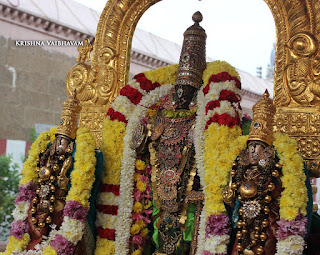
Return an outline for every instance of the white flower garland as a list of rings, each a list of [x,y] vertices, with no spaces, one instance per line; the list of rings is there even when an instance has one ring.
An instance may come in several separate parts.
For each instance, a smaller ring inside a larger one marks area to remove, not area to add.
[[[103,227],[105,229],[110,228],[108,229],[113,229],[116,224],[117,226],[118,222],[118,217],[119,216],[115,215],[106,214],[98,212],[97,213],[96,227]]]
[[[136,106],[132,103],[128,97],[119,95],[112,104],[112,108],[116,111],[121,113],[122,114],[127,118],[125,119],[129,119],[134,110],[135,110]]]
[[[119,197],[114,194],[115,193],[109,192],[101,192],[100,195],[97,200],[97,204],[104,205],[119,205]]]
[[[210,235],[206,240],[205,242],[204,249],[210,251],[214,251],[214,254],[219,254],[221,253],[226,254],[229,241],[230,238],[229,235],[224,235],[218,236]]]
[[[118,226],[116,230],[115,254],[123,255],[129,253],[129,249],[130,229],[132,222],[131,216],[133,205],[134,200],[132,196],[133,188],[133,176],[135,168],[136,151],[129,147],[132,139],[133,133],[136,128],[137,123],[145,116],[147,111],[150,106],[156,103],[172,89],[172,84],[168,84],[157,88],[145,96],[136,107],[134,111],[130,116],[128,122],[124,139],[124,145],[122,158],[121,163],[121,172],[120,191],[119,200],[123,202],[119,205],[118,214]]]
[[[277,249],[277,251],[276,255],[300,255],[302,254],[304,250],[304,246],[305,242],[303,237],[299,235],[293,235],[283,240],[278,241],[276,245]]]

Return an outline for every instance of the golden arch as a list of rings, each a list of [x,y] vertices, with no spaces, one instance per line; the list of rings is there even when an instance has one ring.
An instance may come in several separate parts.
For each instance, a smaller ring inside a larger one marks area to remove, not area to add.
[[[298,141],[302,153],[313,176],[320,176],[319,166],[320,152],[320,60],[319,52],[320,22],[320,1],[310,0],[264,0],[270,8],[274,18],[277,36],[275,62],[274,101],[277,107],[276,124],[275,128],[287,133]],[[79,97],[83,106],[80,118],[80,125],[89,127],[95,134],[98,141],[100,137],[100,130],[109,105],[119,93],[120,88],[124,86],[128,78],[132,37],[136,26],[140,18],[146,10],[161,0],[109,0],[102,13],[98,25],[93,52],[91,65],[84,63],[80,63],[70,70],[66,81],[68,94],[71,88],[81,86]]]

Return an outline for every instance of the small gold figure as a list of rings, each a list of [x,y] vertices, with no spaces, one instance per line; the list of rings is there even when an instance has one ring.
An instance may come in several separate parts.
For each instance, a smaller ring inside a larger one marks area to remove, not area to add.
[[[87,38],[83,41],[83,45],[80,45],[78,48],[79,55],[78,56],[76,62],[87,62],[91,61],[91,59],[90,54],[93,49],[93,45],[92,47],[88,38]]]

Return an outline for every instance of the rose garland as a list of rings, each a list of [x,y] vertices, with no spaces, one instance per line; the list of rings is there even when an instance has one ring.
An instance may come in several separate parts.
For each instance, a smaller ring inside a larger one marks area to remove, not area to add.
[[[197,158],[197,167],[201,182],[204,188],[205,198],[205,205],[201,215],[200,222],[197,254],[226,254],[229,241],[229,221],[225,211],[222,195],[222,190],[227,184],[229,170],[233,161],[245,146],[246,142],[246,137],[241,136],[240,120],[241,118],[240,93],[241,85],[236,70],[231,66],[224,62],[219,61],[212,64],[211,69],[206,70],[203,78],[209,82],[198,94],[198,112],[195,129],[195,147]]]
[[[145,115],[149,108],[154,102],[153,97],[157,100],[170,89],[168,86],[161,86],[156,82],[153,83],[146,78],[144,74],[138,74],[121,91],[109,110],[102,131],[102,139],[101,150],[104,156],[104,165],[103,178],[98,199],[98,209],[96,226],[97,228],[97,242],[95,254],[114,254],[116,234],[115,230],[121,218],[119,215],[119,203],[120,177],[121,168],[125,164],[118,159],[124,158],[123,154],[133,155],[128,147],[129,142],[123,143],[125,135],[133,133],[135,123],[131,124],[127,122],[130,119],[138,119],[141,113]],[[129,218],[127,235],[130,235],[130,227],[132,220]],[[127,157],[134,167],[135,157]],[[136,114],[132,114],[135,108],[138,108]],[[133,179],[133,171],[132,174],[126,177]],[[133,204],[131,196],[130,204],[132,209]],[[146,99],[144,95],[152,95]],[[115,208],[111,211],[106,208]],[[131,192],[134,185],[131,185]],[[124,145],[128,145],[125,150]],[[127,242],[129,245],[129,236]],[[134,253],[138,254],[139,250]]]
[[[74,157],[74,168],[71,174],[71,187],[66,198],[66,203],[63,214],[63,223],[58,231],[53,229],[50,234],[48,239],[36,247],[39,254],[48,254],[53,255],[58,254],[72,254],[78,242],[82,238],[85,225],[85,221],[89,210],[89,200],[92,186],[95,180],[95,166],[96,164],[95,151],[96,144],[94,139],[87,128],[78,128],[76,140],[77,148]],[[20,191],[16,200],[16,208],[13,214],[14,218],[10,234],[9,243],[4,254],[11,254],[15,250],[29,254],[25,250],[30,240],[27,219],[30,202],[35,193],[35,183],[37,179],[36,170],[37,165],[36,161],[40,152],[46,149],[49,144],[53,142],[56,129],[54,128],[49,131],[41,134],[32,146],[27,160],[22,171],[22,177],[20,181]]]

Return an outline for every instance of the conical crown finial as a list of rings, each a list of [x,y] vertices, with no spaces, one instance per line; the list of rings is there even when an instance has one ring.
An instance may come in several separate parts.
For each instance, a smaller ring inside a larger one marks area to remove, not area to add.
[[[198,89],[202,86],[202,74],[206,67],[206,32],[199,24],[203,19],[202,15],[199,11],[193,14],[192,18],[195,23],[187,29],[184,33],[184,39],[182,48],[180,58],[175,85],[188,85],[194,87]]]

